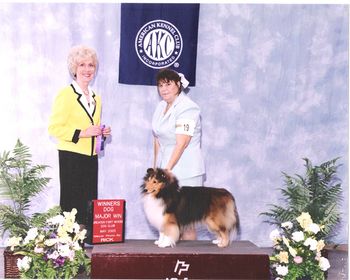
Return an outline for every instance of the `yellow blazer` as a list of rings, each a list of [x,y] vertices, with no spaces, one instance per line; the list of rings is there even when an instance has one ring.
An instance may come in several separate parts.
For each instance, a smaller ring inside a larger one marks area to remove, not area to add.
[[[72,84],[71,84],[60,91],[55,100],[53,106],[49,124],[49,134],[58,140],[57,148],[60,150],[69,151],[91,156],[96,154],[95,149],[96,141],[96,137],[86,138],[79,138],[80,131],[85,129],[92,125],[100,125],[101,109],[101,97],[93,93],[93,99],[95,103],[95,108],[91,117],[79,99],[84,98],[82,94],[78,93]]]

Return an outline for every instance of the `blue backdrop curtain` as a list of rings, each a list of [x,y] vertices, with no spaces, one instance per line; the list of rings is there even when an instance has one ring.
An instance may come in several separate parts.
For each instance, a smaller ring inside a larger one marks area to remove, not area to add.
[[[282,172],[304,174],[303,158],[307,156],[315,165],[340,156],[339,176],[343,184],[342,223],[334,242],[347,243],[348,197],[348,82],[349,17],[347,5],[272,5],[201,4],[199,16],[196,73],[196,86],[191,88],[188,94],[201,108],[203,131],[202,144],[207,172],[206,186],[227,187],[236,198],[242,226],[242,240],[250,240],[260,246],[270,246],[269,233],[274,228],[264,223],[259,213],[267,210],[270,203],[281,203],[278,188],[284,185]],[[34,162],[51,166],[45,175],[52,178],[46,190],[32,202],[32,212],[43,211],[59,202],[58,159],[55,143],[48,135],[47,126],[53,100],[60,89],[71,82],[66,63],[68,52],[72,45],[86,44],[96,48],[100,63],[97,76],[92,87],[101,95],[103,104],[102,122],[111,126],[114,131],[99,162],[99,198],[122,198],[126,200],[126,239],[156,238],[156,234],[146,221],[142,208],[139,188],[147,168],[151,166],[153,153],[151,126],[151,118],[159,99],[156,86],[131,85],[118,83],[120,70],[129,68],[126,62],[119,67],[119,53],[121,41],[121,5],[110,3],[0,3],[0,22],[1,132],[0,151],[13,149],[17,138],[30,147]],[[202,238],[209,238],[204,232]]]

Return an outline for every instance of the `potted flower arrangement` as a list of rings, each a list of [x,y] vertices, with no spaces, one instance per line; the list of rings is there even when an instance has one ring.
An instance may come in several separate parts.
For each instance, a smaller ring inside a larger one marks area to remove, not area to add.
[[[9,238],[7,244],[14,253],[24,256],[22,259],[18,259],[17,264],[21,278],[58,279],[64,278],[69,279],[74,278],[79,272],[84,271],[90,275],[90,260],[86,255],[82,246],[86,233],[85,229],[81,230],[79,224],[75,222],[76,208],[70,212],[63,212],[63,215],[57,215],[46,220],[45,225],[39,228],[34,227],[30,228],[24,239],[22,236],[13,236]]]
[[[270,210],[260,214],[268,218],[266,222],[279,228],[271,233],[271,237],[274,241],[273,254],[271,258],[271,264],[272,274],[279,279],[324,279],[325,275],[325,271],[329,268],[329,261],[320,253],[327,253],[327,247],[340,222],[340,213],[338,204],[342,199],[342,189],[340,181],[336,175],[339,166],[337,163],[338,158],[333,159],[323,163],[318,166],[313,166],[309,159],[304,158],[306,170],[304,175],[297,175],[293,176],[283,173],[285,180],[285,188],[280,188],[283,198],[283,203],[276,205],[272,204]]]
[[[12,151],[5,151],[0,154],[0,232],[3,239],[6,232],[11,239],[11,242],[16,239],[24,241],[29,232],[33,233],[32,228],[39,228],[43,227],[48,219],[61,213],[60,206],[55,206],[51,208],[44,213],[34,213],[30,214],[30,208],[32,199],[44,190],[50,179],[42,175],[48,166],[41,164],[32,164],[29,148],[23,144],[19,139]],[[4,249],[4,262],[5,278],[15,278],[19,277],[19,271],[16,265],[18,259],[24,256],[20,254],[14,255],[10,248]]]
[[[319,237],[324,227],[314,223],[309,213],[304,212],[295,220],[285,222],[281,224],[279,229],[276,229],[271,232],[270,237],[274,244],[273,247],[273,253],[270,259],[272,271],[272,274],[276,279],[285,280],[306,279],[311,280],[321,280],[325,279],[325,271],[327,271],[330,266],[328,259],[321,255],[325,245],[324,240]]]
[[[45,213],[37,213],[29,214],[31,200],[42,191],[43,191],[50,179],[42,175],[48,166],[39,164],[33,165],[31,159],[31,155],[28,147],[23,144],[20,140],[17,140],[15,147],[12,151],[5,151],[0,154],[0,232],[3,239],[6,232],[10,236],[25,236],[31,226],[40,226],[49,217],[56,215],[61,212],[60,206],[56,206],[50,209]],[[4,254],[5,278],[15,278],[19,276],[19,272],[16,266],[16,260],[22,256],[14,256],[10,250],[6,247]]]

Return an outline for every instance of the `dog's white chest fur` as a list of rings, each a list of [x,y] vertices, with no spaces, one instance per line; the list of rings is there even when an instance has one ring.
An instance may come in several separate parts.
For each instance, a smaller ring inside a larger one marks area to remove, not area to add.
[[[163,223],[163,217],[165,209],[165,205],[162,199],[157,199],[152,196],[153,195],[148,195],[146,194],[143,198],[144,210],[147,218],[151,225],[153,226],[160,231],[162,227]]]

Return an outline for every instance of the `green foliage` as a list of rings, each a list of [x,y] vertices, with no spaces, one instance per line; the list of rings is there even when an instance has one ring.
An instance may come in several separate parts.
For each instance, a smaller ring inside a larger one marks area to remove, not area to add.
[[[32,165],[31,155],[28,147],[22,144],[18,139],[13,151],[4,151],[0,156],[0,194],[2,202],[0,205],[0,226],[2,237],[7,230],[11,236],[16,235],[25,235],[30,227],[32,222],[38,223],[40,220],[40,216],[43,215],[41,219],[43,221],[48,214],[34,214],[32,218],[26,214],[30,207],[31,200],[42,191],[50,180],[50,178],[44,177],[43,174],[48,166],[46,165]],[[57,214],[59,210],[56,206],[54,209],[49,212],[53,215]]]
[[[342,198],[342,190],[340,181],[336,176],[338,167],[337,163],[338,157],[314,167],[309,159],[304,158],[306,171],[304,176],[299,175],[291,176],[283,172],[285,188],[280,188],[285,205],[286,206],[270,204],[271,207],[269,211],[260,214],[268,218],[265,222],[275,225],[280,225],[281,223],[293,220],[303,212],[308,212],[311,216],[314,222],[324,226],[322,238],[330,238],[332,233],[334,233],[335,227],[340,221],[340,213],[337,205]]]
[[[304,278],[304,279],[317,280],[324,280],[325,278],[324,272],[320,270],[318,265],[315,263],[308,263],[304,262],[306,263],[301,264],[298,266],[293,266],[289,271],[289,275],[283,278],[284,280],[288,280],[303,279],[303,276],[304,277],[311,277],[309,278]]]
[[[30,221],[31,228],[32,227],[39,227],[37,228],[43,227],[46,222],[46,220],[50,218],[60,214],[61,213],[61,209],[60,206],[55,206],[51,208],[46,212],[44,213],[34,213],[31,218]]]

